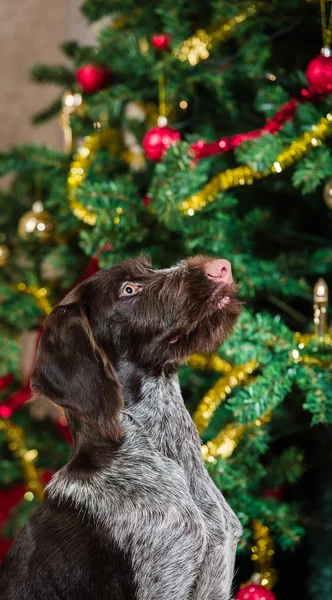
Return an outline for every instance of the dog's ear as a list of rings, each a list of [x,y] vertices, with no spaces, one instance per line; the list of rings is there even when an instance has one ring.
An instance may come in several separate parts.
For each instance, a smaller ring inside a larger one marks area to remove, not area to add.
[[[39,344],[36,362],[31,380],[32,391],[37,395],[43,395],[58,405],[75,413],[104,436],[115,441],[120,439],[123,433],[120,421],[120,411],[123,405],[123,394],[116,372],[104,351],[97,345],[92,332],[88,317],[79,298],[81,289],[77,288],[66,297],[63,303],[54,308],[46,320]]]

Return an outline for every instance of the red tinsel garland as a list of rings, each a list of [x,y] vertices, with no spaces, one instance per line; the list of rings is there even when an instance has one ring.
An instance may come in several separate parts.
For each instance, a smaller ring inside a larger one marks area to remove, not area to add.
[[[268,119],[262,128],[245,133],[241,133],[230,136],[225,136],[218,140],[210,143],[200,140],[190,146],[194,150],[197,160],[214,155],[231,151],[246,141],[259,137],[266,133],[274,134],[280,130],[285,122],[289,121],[294,115],[299,104],[315,98],[320,99],[326,94],[331,93],[332,87],[332,62],[327,58],[323,56],[318,56],[309,63],[307,71],[307,75],[309,84],[309,90],[305,89],[301,89],[301,98],[292,98],[270,119]],[[319,63],[319,71],[317,68],[317,63]],[[308,76],[308,71],[312,76]],[[315,69],[311,68],[313,64]]]
[[[265,133],[269,133],[274,134],[280,130],[283,124],[294,116],[298,104],[302,101],[294,98],[285,104],[276,114],[273,118],[267,120],[264,126],[260,129],[245,133],[241,133],[226,137],[224,137],[214,142],[208,143],[200,140],[192,144],[191,147],[195,152],[197,160],[224,152],[229,152],[248,140],[259,137]]]

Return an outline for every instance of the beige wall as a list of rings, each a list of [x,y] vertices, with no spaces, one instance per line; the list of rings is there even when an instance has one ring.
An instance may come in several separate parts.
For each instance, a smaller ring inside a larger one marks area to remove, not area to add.
[[[82,0],[0,0],[0,125],[1,129],[0,142],[0,149],[4,150],[12,145],[29,142],[34,140],[62,148],[62,135],[56,120],[37,127],[31,125],[30,118],[33,113],[47,106],[59,94],[59,87],[48,85],[37,85],[29,80],[29,69],[37,63],[56,64],[64,64],[64,59],[59,47],[63,40],[76,39],[89,43],[93,41],[93,31],[80,14],[79,9]]]

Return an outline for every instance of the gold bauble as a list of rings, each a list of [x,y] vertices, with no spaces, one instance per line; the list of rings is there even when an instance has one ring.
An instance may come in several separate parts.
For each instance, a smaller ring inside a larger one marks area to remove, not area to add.
[[[10,252],[8,246],[4,244],[0,244],[0,266],[3,266],[7,264],[10,254]]]
[[[329,180],[328,178],[326,185],[324,186],[323,197],[325,202],[328,207],[328,208],[332,209],[332,178],[330,178]]]
[[[44,210],[41,202],[35,202],[31,210],[25,213],[20,219],[18,225],[18,234],[22,240],[30,240],[36,238],[43,240],[49,239],[53,232],[54,226],[51,216],[48,212]]]

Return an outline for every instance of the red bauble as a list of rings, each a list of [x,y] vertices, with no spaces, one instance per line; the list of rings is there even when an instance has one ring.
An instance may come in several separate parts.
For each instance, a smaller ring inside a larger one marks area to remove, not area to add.
[[[270,498],[268,497],[274,498],[281,501],[283,499],[284,495],[284,487],[281,485],[273,489],[268,489],[264,492],[263,497],[266,498]]]
[[[155,48],[155,49],[164,51],[169,50],[170,46],[170,41],[172,36],[169,34],[157,34],[152,36],[152,43]]]
[[[86,93],[94,93],[100,90],[106,86],[110,79],[111,74],[108,68],[101,64],[88,64],[79,68],[76,72],[76,79]]]
[[[146,207],[148,207],[150,203],[150,197],[147,195],[145,195],[142,200],[142,204]]]
[[[321,94],[332,91],[332,56],[328,57],[323,55],[319,55],[310,61],[307,67],[306,71],[306,75],[309,85],[310,92]]]
[[[256,584],[249,584],[238,591],[235,597],[235,600],[275,600],[275,596],[272,591],[260,585]]]
[[[176,144],[180,137],[179,132],[174,129],[167,127],[155,127],[147,132],[143,140],[143,147],[147,158],[152,161],[159,162],[164,154],[170,146]]]

